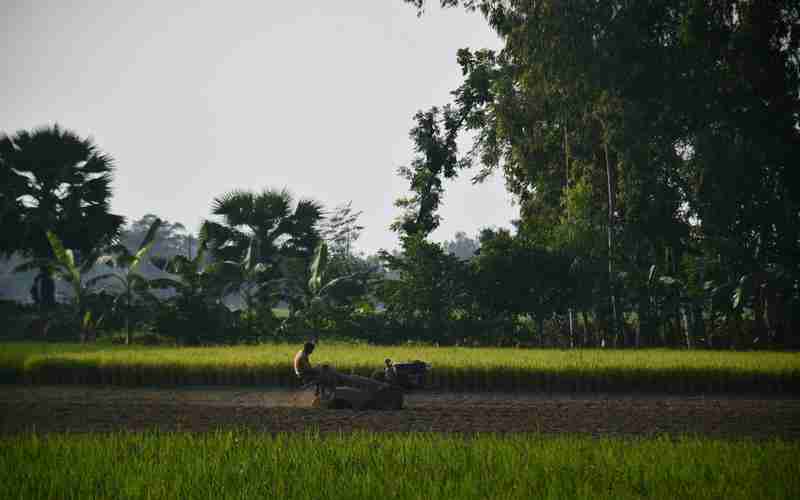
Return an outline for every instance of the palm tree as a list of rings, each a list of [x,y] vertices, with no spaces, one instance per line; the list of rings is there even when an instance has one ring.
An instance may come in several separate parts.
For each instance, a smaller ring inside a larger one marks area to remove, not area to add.
[[[83,139],[74,133],[55,125],[38,128],[32,131],[19,131],[14,136],[0,135],[0,177],[12,181],[2,187],[3,218],[10,216],[20,229],[15,236],[13,247],[1,249],[6,253],[17,251],[44,262],[55,257],[46,235],[48,230],[61,236],[64,247],[74,250],[77,263],[94,250],[113,241],[124,222],[124,217],[110,213],[111,182],[114,165],[112,158],[101,152],[90,139]],[[36,281],[41,283],[39,303],[46,306],[55,304],[53,281],[46,268],[42,267]]]
[[[204,221],[201,228],[201,237],[207,241],[212,255],[217,261],[243,262],[249,252],[258,258],[254,261],[250,261],[248,265],[264,264],[272,273],[262,273],[261,279],[274,279],[287,260],[298,259],[304,262],[305,269],[321,239],[318,226],[324,215],[322,205],[314,200],[304,199],[299,200],[293,210],[293,197],[287,189],[278,190],[266,189],[259,193],[237,190],[225,194],[215,199],[212,205],[212,214],[220,218],[222,222]]]
[[[24,195],[26,186],[26,179],[21,175],[13,170],[0,154],[0,233],[4,237],[0,237],[0,257],[9,257],[17,250],[18,240],[11,235],[20,235],[22,228],[22,213],[23,205],[21,200]]]

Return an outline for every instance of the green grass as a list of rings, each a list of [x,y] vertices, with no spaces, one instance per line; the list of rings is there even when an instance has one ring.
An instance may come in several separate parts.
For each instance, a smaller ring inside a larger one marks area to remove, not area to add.
[[[687,437],[675,440],[666,438],[632,439],[611,438],[481,435],[465,437],[429,434],[281,435],[274,436],[241,430],[202,434],[127,433],[41,436],[32,434],[0,439],[0,499],[65,498],[289,498],[320,499],[396,498],[400,499],[543,498],[722,498],[729,499],[800,497],[800,443],[780,441],[726,441]]]
[[[800,385],[800,353],[775,352],[686,351],[660,349],[648,350],[557,350],[413,346],[378,346],[322,342],[313,356],[314,363],[328,363],[343,371],[367,375],[383,365],[383,358],[390,357],[396,361],[421,359],[433,364],[431,384],[445,389],[500,390],[528,389],[562,391],[650,391],[687,392],[752,390],[762,392],[790,392]],[[300,346],[296,344],[267,344],[256,346],[206,347],[202,348],[24,343],[0,343],[0,374],[6,373],[6,381],[19,381],[24,378],[37,382],[148,384],[292,384],[291,359]]]

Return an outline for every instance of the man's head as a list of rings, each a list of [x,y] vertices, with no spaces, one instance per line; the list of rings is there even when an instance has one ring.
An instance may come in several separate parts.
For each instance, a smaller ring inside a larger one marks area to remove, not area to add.
[[[306,342],[304,345],[303,350],[306,355],[310,355],[314,351],[315,345],[313,342]]]

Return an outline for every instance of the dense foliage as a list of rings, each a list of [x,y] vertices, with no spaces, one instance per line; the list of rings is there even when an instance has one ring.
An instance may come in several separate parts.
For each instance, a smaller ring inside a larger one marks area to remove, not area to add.
[[[592,2],[546,1],[442,0],[442,6],[479,10],[505,43],[501,51],[463,49],[457,54],[465,82],[453,91],[454,103],[418,113],[412,135],[419,157],[400,173],[409,180],[413,196],[398,202],[405,211],[395,227],[408,236],[425,237],[439,224],[436,210],[443,194],[442,180],[479,161],[482,167],[476,181],[500,169],[522,208],[515,235],[489,236],[475,266],[479,275],[494,267],[504,278],[490,271],[474,298],[482,309],[493,306],[498,313],[574,325],[576,316],[582,317],[582,344],[625,346],[659,345],[714,346],[798,345],[796,311],[800,307],[800,180],[795,166],[800,158],[800,56],[800,8],[783,2],[665,0]],[[475,143],[466,155],[458,153],[456,137],[466,132],[476,135]],[[530,286],[516,286],[510,267],[529,280]],[[574,326],[568,334],[570,344],[576,343]],[[500,294],[486,292],[494,281]],[[423,1],[407,0],[422,10]],[[483,291],[493,304],[480,299]]]
[[[400,234],[401,249],[365,259],[352,248],[363,228],[350,202],[328,212],[316,200],[295,199],[287,189],[235,190],[217,197],[196,241],[180,224],[162,223],[151,236],[147,231],[158,218],[151,213],[118,235],[122,218],[108,213],[111,161],[90,142],[56,126],[2,137],[0,146],[0,229],[23,237],[1,240],[0,254],[25,253],[41,264],[32,291],[38,304],[57,309],[50,262],[58,262],[45,236],[49,230],[73,251],[74,265],[83,267],[102,250],[123,264],[113,272],[121,289],[99,288],[90,271],[76,299],[111,331],[126,325],[188,343],[252,342],[309,336],[357,338],[387,344],[419,339],[430,343],[578,347],[794,348],[800,343],[800,151],[800,6],[782,1],[616,0],[607,2],[464,0],[440,0],[441,6],[478,11],[503,41],[501,50],[461,49],[456,55],[464,76],[450,103],[416,113],[410,135],[416,155],[399,173],[409,184],[409,195],[396,201],[401,213],[391,227]],[[484,229],[475,241],[460,233],[442,246],[429,240],[439,223],[446,182],[475,166],[474,182],[498,172],[521,209],[513,230]],[[31,318],[27,333],[42,336],[49,330],[40,310],[20,313]],[[147,240],[156,266],[142,255],[133,269],[126,267]],[[466,153],[458,148],[466,136],[475,140]],[[425,0],[405,0],[423,13]]]
[[[111,243],[119,233],[125,218],[110,213],[111,182],[114,165],[112,158],[103,152],[89,139],[84,139],[72,132],[55,125],[36,129],[31,132],[22,130],[13,135],[0,134],[0,234],[0,255],[10,255],[16,251],[40,260],[54,257],[52,248],[46,236],[46,231],[52,231],[63,241],[66,247],[75,251],[75,258],[79,262],[103,245]],[[34,301],[46,307],[55,305],[55,288],[49,272],[43,266],[31,291]]]

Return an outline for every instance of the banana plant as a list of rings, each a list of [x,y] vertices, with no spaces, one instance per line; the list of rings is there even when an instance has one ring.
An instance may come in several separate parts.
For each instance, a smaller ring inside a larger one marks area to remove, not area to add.
[[[170,298],[165,309],[171,311],[177,322],[172,325],[177,336],[189,343],[199,343],[203,337],[217,334],[223,330],[226,319],[223,311],[228,312],[222,302],[228,284],[221,269],[221,263],[206,263],[206,257],[208,249],[207,240],[201,237],[197,253],[193,259],[179,254],[169,259],[151,259],[154,265],[172,276],[150,280],[151,287],[175,290],[175,296]]]
[[[209,249],[207,240],[201,237],[195,257],[191,258],[178,254],[170,259],[155,258],[150,261],[159,269],[174,276],[150,280],[151,285],[156,288],[173,288],[179,296],[187,297],[194,297],[208,303],[221,303],[223,297],[232,291],[237,290],[236,280],[242,276],[238,274],[242,267],[253,272],[261,271],[265,268],[258,265],[249,266],[249,260],[245,259],[246,264],[229,261],[206,263],[206,256]]]
[[[91,269],[97,261],[97,254],[88,254],[79,266],[72,250],[66,249],[58,236],[50,230],[46,234],[54,256],[52,259],[33,259],[16,267],[14,272],[23,272],[38,269],[43,269],[52,276],[68,284],[72,292],[72,306],[74,310],[76,323],[81,331],[81,339],[84,339],[84,307],[85,301],[95,282],[91,279],[86,281],[85,276]]]
[[[231,293],[237,293],[244,302],[248,328],[252,336],[254,328],[253,319],[259,299],[270,305],[277,296],[277,289],[284,280],[270,279],[270,272],[274,266],[261,262],[259,251],[259,241],[254,235],[250,240],[245,256],[241,261],[226,260],[218,264],[215,269],[220,280],[224,283],[223,292],[225,296]]]
[[[318,332],[321,327],[323,318],[331,319],[332,313],[336,312],[336,306],[346,304],[353,299],[366,293],[367,288],[366,282],[371,272],[357,272],[330,279],[326,276],[329,264],[329,254],[327,244],[323,241],[316,246],[312,260],[308,267],[309,278],[307,282],[296,279],[281,279],[283,297],[298,311],[284,320],[280,330],[291,329],[291,324],[296,320],[303,322],[309,322],[311,327]],[[280,262],[282,274],[286,276],[290,274],[286,261]]]
[[[232,293],[239,293],[248,310],[252,310],[255,305],[256,296],[266,283],[261,279],[270,268],[266,264],[258,262],[258,240],[252,236],[245,255],[241,261],[223,261],[218,270],[221,276],[226,282],[224,289],[225,294]]]
[[[122,292],[118,296],[115,304],[122,303],[124,308],[125,328],[125,344],[131,344],[131,307],[136,294],[144,295],[149,287],[149,282],[145,277],[138,273],[138,269],[155,242],[155,236],[163,221],[157,218],[151,225],[136,252],[132,254],[125,246],[120,244],[112,247],[112,253],[99,257],[98,262],[112,268],[117,269],[117,273],[106,273],[91,279],[89,283],[93,285],[101,281],[112,279],[117,281],[122,288]]]
[[[198,246],[198,250],[194,258],[190,258],[183,255],[176,255],[170,259],[152,258],[151,262],[159,269],[174,276],[150,280],[151,285],[157,288],[172,288],[180,295],[187,295],[209,297],[213,294],[212,277],[213,266],[204,264],[207,250],[206,240],[201,239]]]
[[[686,308],[688,301],[686,287],[684,282],[672,276],[659,275],[656,265],[652,265],[648,273],[647,286],[647,294],[652,307],[651,311],[657,324],[661,324],[665,329],[670,316],[674,317],[679,323],[679,331],[682,329],[687,348],[693,348],[694,343],[691,332],[690,321]]]
[[[797,288],[798,280],[790,271],[780,264],[768,264],[761,269],[741,276],[731,293],[731,303],[735,311],[740,311],[746,306],[752,308],[756,338],[763,341],[762,336],[768,338],[777,345],[784,345],[787,326],[785,310],[792,300],[791,298]]]
[[[308,282],[308,289],[310,293],[307,303],[307,309],[314,310],[328,308],[356,297],[362,295],[366,292],[366,283],[367,273],[361,272],[353,273],[328,280],[326,276],[329,262],[329,254],[327,244],[323,241],[317,245],[309,270],[310,274]]]

